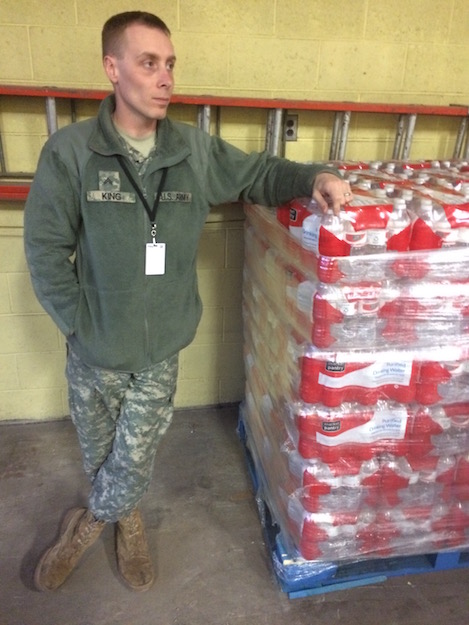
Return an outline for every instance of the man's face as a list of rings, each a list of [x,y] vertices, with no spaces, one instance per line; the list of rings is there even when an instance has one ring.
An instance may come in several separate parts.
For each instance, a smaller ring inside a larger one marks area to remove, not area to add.
[[[175,54],[170,38],[160,30],[142,25],[133,24],[126,29],[122,45],[117,55],[107,55],[104,59],[104,66],[107,74],[114,87],[116,98],[116,122],[126,131],[149,128],[156,125],[157,120],[163,119],[166,115],[174,85],[173,71],[175,62]]]

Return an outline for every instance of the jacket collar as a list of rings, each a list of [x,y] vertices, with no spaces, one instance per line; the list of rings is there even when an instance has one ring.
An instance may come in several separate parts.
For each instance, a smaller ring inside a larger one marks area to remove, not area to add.
[[[90,149],[105,156],[110,156],[118,154],[126,155],[125,149],[122,145],[112,122],[112,114],[115,109],[115,94],[110,94],[101,103],[98,113],[96,125],[90,137],[88,145]],[[157,133],[157,148],[154,158],[160,168],[171,166],[181,161],[191,153],[190,147],[176,127],[167,117],[158,121]]]

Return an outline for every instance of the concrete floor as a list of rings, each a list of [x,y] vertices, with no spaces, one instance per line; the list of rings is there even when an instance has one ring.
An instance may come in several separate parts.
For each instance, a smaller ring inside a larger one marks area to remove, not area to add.
[[[69,421],[0,426],[0,625],[312,625],[317,623],[331,625],[467,625],[469,621],[469,569],[391,578],[384,583],[299,599],[289,599],[278,587],[272,572],[246,467],[243,450],[236,433],[238,407],[177,411],[172,425],[160,448],[152,487],[142,503],[150,544],[154,551],[159,577],[154,587],[147,593],[132,593],[122,584],[117,575],[113,546],[113,529],[109,526],[64,586],[54,593],[40,593],[33,588],[32,578],[35,564],[39,556],[54,538],[62,515],[69,507],[86,503],[87,483],[82,471],[80,456],[73,427]]]

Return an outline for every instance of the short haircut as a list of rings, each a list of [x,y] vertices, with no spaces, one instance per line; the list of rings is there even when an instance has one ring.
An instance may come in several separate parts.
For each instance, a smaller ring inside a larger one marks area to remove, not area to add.
[[[170,38],[171,33],[165,22],[155,15],[150,13],[139,11],[130,11],[117,14],[108,19],[105,23],[102,30],[102,51],[103,57],[109,54],[119,56],[122,42],[125,31],[130,25],[137,24],[160,30]]]

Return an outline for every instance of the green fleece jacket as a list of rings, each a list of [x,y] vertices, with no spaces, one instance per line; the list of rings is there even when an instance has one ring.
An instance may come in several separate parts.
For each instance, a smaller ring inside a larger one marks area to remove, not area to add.
[[[274,206],[296,197],[310,195],[315,175],[326,168],[320,165],[301,165],[263,153],[246,154],[220,139],[191,126],[164,119],[158,122],[157,151],[141,178],[118,138],[111,119],[115,104],[114,97],[109,95],[102,103],[97,117],[70,125],[54,133],[43,148],[25,208],[25,250],[36,295],[75,351],[87,364],[114,370],[138,372],[176,353],[193,340],[201,315],[202,308],[197,286],[196,261],[199,238],[211,206],[238,200]],[[156,216],[157,242],[166,244],[166,267],[164,275],[145,275],[145,246],[152,241],[149,218],[139,195],[120,164],[118,155],[124,158],[149,205],[153,205],[163,169],[167,167],[167,175]]]

